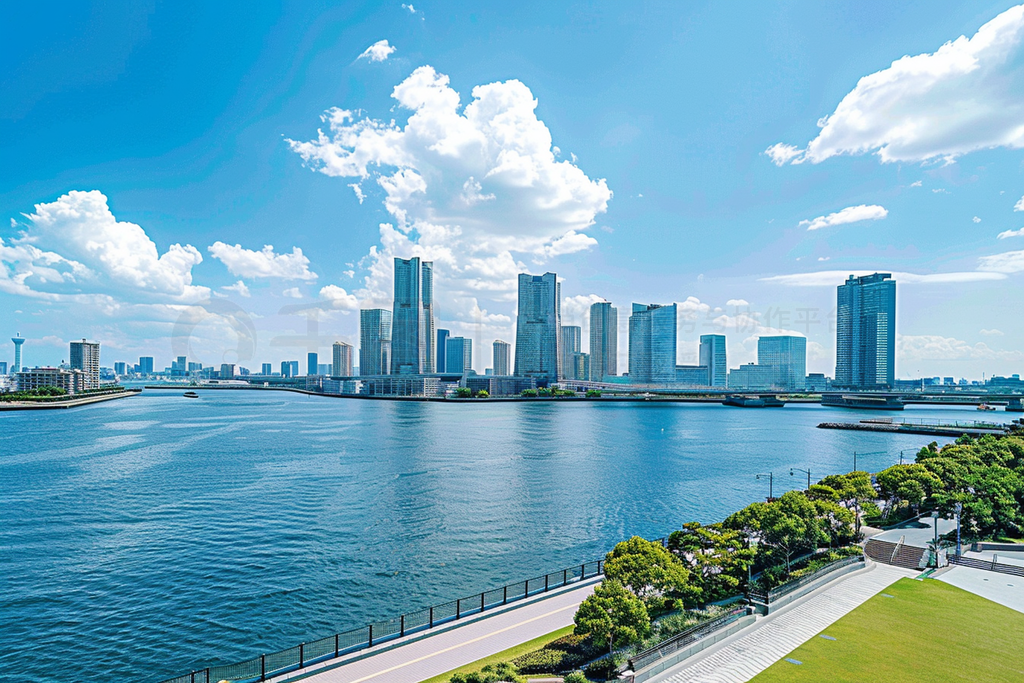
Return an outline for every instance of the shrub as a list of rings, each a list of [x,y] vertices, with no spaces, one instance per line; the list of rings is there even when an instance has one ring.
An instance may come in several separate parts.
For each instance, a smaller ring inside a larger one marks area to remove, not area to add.
[[[595,389],[587,390],[586,395],[587,398],[598,398],[602,395],[600,390]]]
[[[489,398],[489,392],[486,390],[480,390],[476,395],[477,398]]]
[[[456,389],[455,394],[457,398],[470,398],[472,395],[472,390],[466,387],[460,387]]]
[[[612,679],[621,662],[618,657],[606,657],[588,665],[584,670],[586,677],[591,679],[600,680],[607,680]]]
[[[450,679],[450,683],[496,683],[500,682],[517,683],[521,683],[522,679],[518,674],[515,666],[508,662],[499,662],[494,664],[484,666],[479,672],[474,672],[463,674],[459,673],[453,674]]]
[[[526,389],[521,392],[521,396],[526,397],[537,397],[539,392],[535,389]]]
[[[512,662],[522,674],[557,673],[567,671],[581,666],[602,654],[605,650],[597,646],[591,638],[582,635],[570,634],[549,643],[539,650],[532,651],[515,658]]]
[[[585,676],[581,671],[574,671],[567,674],[563,677],[563,683],[589,683],[588,679]]]

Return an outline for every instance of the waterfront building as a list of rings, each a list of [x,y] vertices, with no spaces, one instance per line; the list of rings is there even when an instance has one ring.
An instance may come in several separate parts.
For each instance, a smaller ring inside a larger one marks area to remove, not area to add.
[[[435,355],[434,346],[435,326],[433,314],[432,262],[421,262],[418,256],[410,259],[394,258],[394,296],[391,344],[391,374],[414,374],[433,373],[435,368]]]
[[[775,372],[773,367],[750,363],[734,369],[729,372],[727,385],[729,389],[760,391],[768,391],[774,389]]]
[[[446,361],[447,374],[466,374],[472,370],[472,340],[464,337],[448,337],[446,345],[447,352]]]
[[[185,376],[187,373],[187,369],[188,365],[186,356],[178,356],[175,361],[172,361],[171,370],[171,374],[176,377]]]
[[[491,397],[504,396],[517,396],[527,389],[537,389],[537,384],[535,379],[510,376],[478,376],[470,375],[463,378],[462,384],[475,393],[485,389]]]
[[[4,376],[8,374],[8,365],[6,361],[0,361],[0,376]]]
[[[829,389],[829,385],[828,378],[822,373],[809,373],[806,377],[806,381],[805,386],[807,391],[814,392],[821,392]]]
[[[589,380],[599,382],[604,381],[604,376],[617,376],[617,351],[618,329],[617,309],[608,302],[599,302],[592,304],[590,309],[589,350],[590,354],[589,369]]]
[[[896,284],[890,273],[877,273],[861,277],[852,276],[837,289],[837,330],[835,386],[854,389],[887,389],[895,385]]]
[[[78,369],[67,369],[51,367],[37,367],[31,370],[25,369],[15,374],[17,391],[29,391],[49,387],[64,389],[69,394],[78,394],[86,388],[86,381],[85,373]]]
[[[96,342],[89,342],[83,339],[79,341],[70,342],[70,366],[72,370],[81,370],[84,377],[84,389],[99,389],[99,366],[100,344]]]
[[[676,384],[692,387],[706,387],[711,386],[709,378],[710,374],[709,367],[704,365],[676,365],[675,373],[675,380]]]
[[[728,374],[725,335],[715,334],[700,335],[699,365],[708,367],[708,387],[723,388],[727,386],[727,372]]]
[[[561,378],[568,379],[586,379],[586,377],[580,377],[576,376],[576,371],[575,364],[572,359],[574,355],[581,353],[582,329],[580,326],[573,326],[562,326],[560,329]]]
[[[676,382],[677,329],[677,304],[663,305],[652,304],[648,305],[634,303],[629,321],[629,375],[631,384],[666,384]]]
[[[447,381],[437,376],[409,375],[402,376],[390,375],[380,375],[376,376],[361,376],[358,394],[368,396],[445,396],[449,390],[453,391],[459,383]]]
[[[567,360],[569,369],[564,371],[567,379],[586,380],[590,377],[590,362],[591,354],[583,352],[578,352],[570,355]]]
[[[332,351],[332,362],[331,375],[338,377],[348,377],[353,375],[353,347],[345,342],[337,341],[333,344]]]
[[[496,376],[506,376],[511,375],[511,345],[503,340],[497,339],[492,343],[492,362],[493,374]]]
[[[23,369],[22,351],[22,347],[25,341],[25,339],[21,337],[19,332],[19,334],[11,339],[14,344],[14,362],[11,370],[11,374],[19,372]]]
[[[194,362],[188,362],[187,367],[187,371],[190,373],[201,371],[203,367],[202,363]]]
[[[514,376],[534,378],[540,387],[558,381],[560,357],[559,351],[560,341],[559,333],[560,323],[560,287],[555,273],[549,272],[539,276],[521,273],[518,278],[518,303],[514,371]]]
[[[317,363],[317,374],[323,376],[327,376],[331,375],[333,367],[332,363]]]
[[[446,373],[446,359],[447,349],[446,344],[447,340],[450,336],[450,330],[444,329],[438,329],[436,333],[436,350],[435,371],[438,373]]]
[[[220,365],[220,370],[219,377],[222,379],[231,379],[235,376],[236,372],[236,368],[235,364],[224,363]]]
[[[360,364],[360,375],[369,376],[387,375],[391,372],[392,312],[382,309],[362,309],[360,313],[360,348],[359,352]]]
[[[767,336],[758,338],[758,349],[757,353],[758,365],[772,368],[773,378],[773,386],[778,389],[789,391],[800,391],[804,389],[806,382],[806,338],[794,336]]]
[[[269,376],[273,374],[273,367],[272,363],[262,363],[261,368],[261,374],[265,376]]]
[[[152,375],[154,371],[154,357],[140,357],[139,362],[139,374],[144,375]]]
[[[319,374],[318,371],[318,352],[307,352],[307,376]]]
[[[281,376],[285,378],[293,378],[299,376],[299,361],[281,361]]]

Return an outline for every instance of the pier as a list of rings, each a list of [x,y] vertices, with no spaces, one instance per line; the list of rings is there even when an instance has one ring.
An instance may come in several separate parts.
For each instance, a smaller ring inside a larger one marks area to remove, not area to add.
[[[895,421],[890,418],[867,419],[856,422],[824,422],[819,424],[817,428],[830,429],[882,432],[953,437],[968,435],[974,437],[989,435],[1004,435],[1017,425],[1015,422],[1003,423],[972,421],[943,422],[920,420],[909,420]]]

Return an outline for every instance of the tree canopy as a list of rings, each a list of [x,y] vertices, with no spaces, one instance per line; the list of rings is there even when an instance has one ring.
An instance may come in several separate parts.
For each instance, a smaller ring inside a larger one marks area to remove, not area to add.
[[[608,646],[610,651],[615,647],[622,647],[638,641],[647,636],[650,630],[650,621],[647,609],[643,602],[615,579],[606,579],[596,587],[594,593],[582,602],[574,617],[575,633],[580,635],[589,634],[598,646]]]

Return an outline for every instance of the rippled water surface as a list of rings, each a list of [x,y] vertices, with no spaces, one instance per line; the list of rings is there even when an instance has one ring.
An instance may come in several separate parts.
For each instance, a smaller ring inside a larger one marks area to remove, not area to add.
[[[851,469],[853,451],[887,453],[861,456],[858,466],[877,470],[931,439],[924,437],[818,430],[817,422],[864,416],[814,405],[758,410],[691,404],[445,404],[331,399],[279,392],[203,391],[199,400],[183,399],[177,391],[147,391],[141,396],[80,409],[0,414],[0,677],[37,681],[156,681],[208,664],[229,662],[597,557],[627,535],[661,536],[687,520],[715,521],[767,493],[767,482],[754,480],[755,473],[775,471],[775,493],[802,486],[804,475],[788,476],[789,467],[809,468],[817,476]],[[977,412],[968,409],[908,408],[903,417],[975,419]]]

